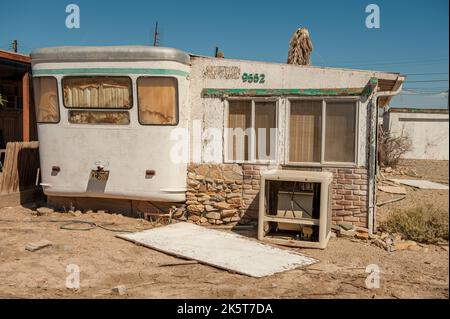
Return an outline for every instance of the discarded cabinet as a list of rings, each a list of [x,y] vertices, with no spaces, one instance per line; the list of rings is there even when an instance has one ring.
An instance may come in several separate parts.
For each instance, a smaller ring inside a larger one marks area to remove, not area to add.
[[[258,239],[277,244],[299,247],[319,248],[325,249],[331,234],[331,191],[332,173],[326,172],[297,171],[289,170],[272,170],[261,174],[261,187],[259,205]]]

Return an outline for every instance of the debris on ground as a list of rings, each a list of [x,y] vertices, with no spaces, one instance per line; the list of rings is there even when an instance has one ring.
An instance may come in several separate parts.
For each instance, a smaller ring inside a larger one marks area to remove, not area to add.
[[[341,223],[333,227],[333,232],[335,232],[338,237],[344,237],[348,238],[353,241],[361,240],[369,242],[372,244],[389,252],[397,251],[402,250],[421,250],[425,252],[428,250],[427,245],[418,243],[414,241],[405,239],[399,234],[390,234],[385,232],[378,234],[369,234],[368,230],[363,228],[359,228],[349,224],[345,224]],[[447,246],[443,246],[448,248],[448,242]]]
[[[53,213],[55,211],[51,208],[43,206],[36,209],[36,211],[32,211],[32,214],[35,215],[40,216]]]
[[[378,186],[378,190],[382,191],[386,193],[395,194],[399,194],[403,195],[407,193],[405,188],[404,187],[396,186]]]
[[[198,264],[198,261],[194,260],[185,260],[187,261],[182,261],[178,262],[168,263],[160,264],[159,267],[163,267],[176,266],[185,265]]]
[[[120,285],[113,287],[112,290],[113,293],[121,296],[126,294],[127,288],[125,285]]]
[[[424,180],[404,179],[392,179],[391,177],[390,181],[400,184],[402,184],[413,187],[421,189],[429,189],[444,190],[448,190],[450,186],[446,185],[437,183],[429,181],[430,180]]]
[[[115,235],[118,237],[152,249],[187,259],[192,259],[208,265],[253,277],[262,277],[310,265],[319,261],[290,250],[282,249],[255,241],[234,233],[210,229],[189,223],[182,222],[135,233]]]
[[[376,205],[379,207],[384,206],[384,205],[400,201],[406,198],[406,196],[401,196],[403,197],[399,197],[392,199],[382,202],[377,203]]]
[[[28,243],[25,247],[26,250],[33,252],[49,246],[53,244],[48,240],[44,239],[36,242]]]
[[[70,210],[68,213],[73,216],[75,217],[79,217],[82,216],[82,212],[79,210],[74,211]]]

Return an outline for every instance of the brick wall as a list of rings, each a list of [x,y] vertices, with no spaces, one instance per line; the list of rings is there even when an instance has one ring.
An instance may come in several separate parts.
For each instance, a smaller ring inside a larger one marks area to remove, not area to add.
[[[183,210],[186,218],[191,221],[202,224],[233,224],[239,221],[243,223],[258,218],[260,179],[261,171],[278,168],[274,166],[246,164],[223,164],[219,165],[203,164],[194,165],[190,164],[188,170],[188,184],[187,201]],[[334,224],[344,222],[367,228],[368,198],[368,173],[366,168],[317,168],[283,167],[283,169],[297,170],[326,171],[333,173],[332,196],[332,220]]]
[[[282,169],[288,169],[318,171],[327,171],[333,173],[332,198],[332,220],[334,224],[341,222],[353,224],[356,226],[367,227],[368,197],[368,173],[366,168],[314,168],[286,167]],[[255,219],[258,217],[258,205],[259,201],[260,175],[260,171],[274,168],[263,165],[250,165],[242,164],[243,174],[243,198],[244,204],[243,208],[245,212],[244,218]]]

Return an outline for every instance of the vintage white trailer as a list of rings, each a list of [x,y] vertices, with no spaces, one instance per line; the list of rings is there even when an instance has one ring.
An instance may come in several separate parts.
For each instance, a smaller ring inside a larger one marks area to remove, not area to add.
[[[187,203],[182,208],[196,221],[215,223],[228,223],[257,214],[257,201],[259,172],[268,168],[328,171],[333,172],[333,222],[345,221],[370,228],[373,223],[375,194],[377,108],[387,104],[391,96],[400,91],[404,77],[396,73],[303,66],[197,56],[168,48],[136,46],[113,47],[60,47],[35,50],[31,55],[36,102],[43,189],[51,197],[106,198]],[[234,134],[238,128],[249,133],[241,141]]]

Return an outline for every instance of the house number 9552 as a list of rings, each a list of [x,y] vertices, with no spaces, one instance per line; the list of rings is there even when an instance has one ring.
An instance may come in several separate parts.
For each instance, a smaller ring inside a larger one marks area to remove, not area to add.
[[[265,74],[251,73],[243,73],[242,77],[242,81],[244,82],[251,83],[265,83]]]

